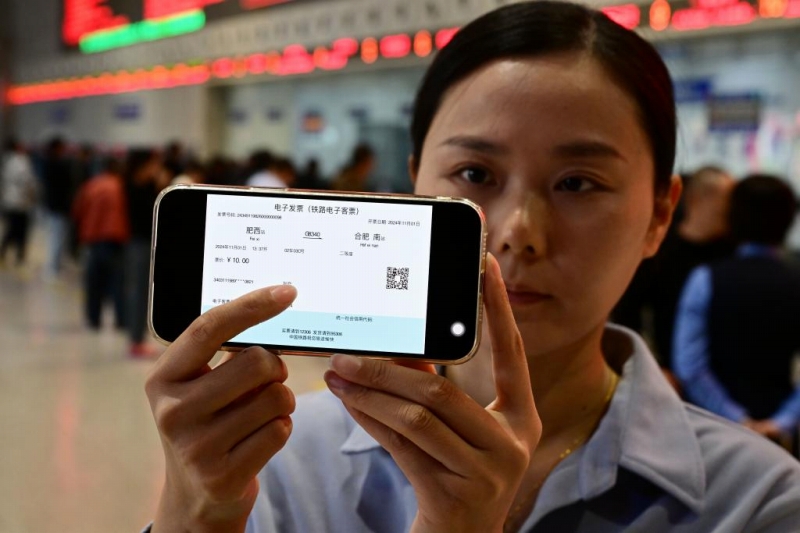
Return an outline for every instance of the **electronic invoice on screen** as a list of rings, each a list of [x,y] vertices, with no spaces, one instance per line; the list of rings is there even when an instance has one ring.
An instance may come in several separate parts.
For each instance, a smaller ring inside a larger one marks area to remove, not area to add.
[[[258,288],[290,283],[298,289],[298,297],[290,308],[273,319],[251,328],[234,338],[233,342],[332,349],[424,354],[433,208],[428,205],[401,204],[208,194],[207,203],[202,282],[201,313]]]

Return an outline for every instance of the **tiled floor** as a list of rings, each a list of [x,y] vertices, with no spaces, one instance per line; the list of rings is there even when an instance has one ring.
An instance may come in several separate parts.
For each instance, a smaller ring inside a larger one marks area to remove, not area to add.
[[[163,477],[163,456],[143,389],[143,381],[152,362],[130,359],[126,353],[126,337],[110,328],[94,335],[83,328],[79,269],[74,266],[57,282],[44,282],[39,275],[43,245],[41,235],[35,235],[29,267],[21,269],[0,267],[0,533],[109,533],[138,531],[152,517]],[[321,387],[326,361],[312,358],[287,358],[292,388],[298,393]]]

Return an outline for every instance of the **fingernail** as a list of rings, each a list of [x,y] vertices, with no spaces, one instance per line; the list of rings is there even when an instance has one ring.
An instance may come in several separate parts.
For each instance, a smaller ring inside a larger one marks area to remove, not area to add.
[[[329,388],[335,391],[341,391],[347,388],[350,383],[343,379],[334,372],[330,371],[325,373],[324,378]]]
[[[333,369],[338,373],[344,375],[355,375],[362,366],[362,361],[358,358],[353,356],[341,354],[336,354],[331,357],[330,366]]]
[[[291,285],[281,285],[272,288],[270,292],[272,297],[274,301],[280,304],[286,304],[291,302],[296,296],[297,290]]]

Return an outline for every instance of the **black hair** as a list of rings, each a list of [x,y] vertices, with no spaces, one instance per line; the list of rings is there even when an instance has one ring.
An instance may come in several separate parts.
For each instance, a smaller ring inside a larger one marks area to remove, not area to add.
[[[736,185],[731,195],[729,216],[731,236],[739,244],[748,242],[774,246],[782,245],[795,219],[798,204],[792,188],[783,180],[775,176],[760,174],[755,174],[747,177]]]
[[[203,163],[196,159],[192,158],[186,164],[184,168],[184,173],[192,173],[205,174],[206,168]]]
[[[275,158],[272,153],[266,150],[259,150],[251,154],[249,164],[250,162],[251,172],[253,173],[268,169],[273,166],[275,162]]]
[[[109,156],[103,161],[102,166],[103,171],[108,174],[112,174],[118,176],[122,176],[124,172],[125,167],[122,161],[118,158],[113,156]]]
[[[665,193],[669,188],[674,164],[676,140],[676,117],[672,82],[666,66],[653,46],[635,33],[613,22],[601,12],[580,5],[557,1],[539,0],[512,4],[495,10],[477,19],[460,30],[437,55],[425,76],[416,97],[411,128],[414,164],[418,166],[421,160],[424,142],[434,118],[448,90],[454,85],[487,64],[507,58],[532,57],[565,52],[584,52],[595,58],[627,93],[636,101],[641,113],[640,120],[650,141],[654,162],[656,194]]]
[[[294,164],[290,158],[279,157],[275,159],[273,166],[276,171],[281,172],[289,172],[295,175],[296,171]]]
[[[4,147],[6,151],[15,151],[19,149],[20,145],[19,141],[14,137],[7,137],[5,142],[5,146]]]
[[[353,168],[358,166],[368,160],[374,158],[374,152],[373,148],[369,145],[365,143],[357,144],[352,153],[351,159],[349,163],[348,168]]]
[[[182,143],[178,140],[172,140],[166,145],[165,152],[166,157],[173,157],[177,156],[182,152],[183,148]]]
[[[55,157],[59,151],[61,151],[66,145],[66,144],[63,138],[59,136],[57,136],[50,139],[47,144],[46,149],[46,154],[50,157]]]
[[[136,177],[142,167],[146,165],[156,157],[158,156],[158,151],[152,148],[133,148],[128,152],[125,164],[125,175],[127,183],[133,183],[136,179]]]

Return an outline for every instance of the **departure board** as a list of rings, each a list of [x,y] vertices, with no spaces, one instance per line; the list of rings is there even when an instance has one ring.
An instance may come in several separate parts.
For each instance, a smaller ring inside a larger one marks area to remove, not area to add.
[[[309,0],[63,0],[62,41],[68,47],[79,47],[85,52],[89,53],[177,35],[201,29],[206,22],[283,4],[299,2]]]

